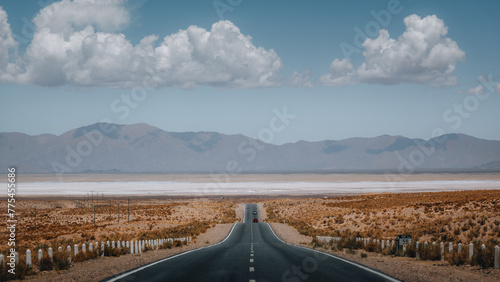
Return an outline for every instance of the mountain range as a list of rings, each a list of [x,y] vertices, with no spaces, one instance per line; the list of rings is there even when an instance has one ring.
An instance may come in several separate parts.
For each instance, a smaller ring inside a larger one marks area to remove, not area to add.
[[[269,144],[243,135],[227,135],[214,132],[169,132],[144,124],[123,125],[104,123],[98,123],[71,130],[61,135],[44,134],[35,136],[13,132],[0,133],[0,165],[5,168],[15,166],[20,172],[31,173],[131,172],[225,172],[229,173],[248,172],[348,172],[387,171],[405,173],[425,171],[471,171],[500,172],[500,141],[480,139],[463,134],[448,134],[427,140],[385,135],[371,138],[354,138],[313,142],[302,141],[280,145]]]

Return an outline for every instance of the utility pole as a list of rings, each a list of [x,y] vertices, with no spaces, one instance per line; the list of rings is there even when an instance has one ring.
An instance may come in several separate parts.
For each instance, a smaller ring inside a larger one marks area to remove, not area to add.
[[[92,195],[91,202],[92,200],[92,206],[94,204],[93,199],[93,191],[91,191]]]
[[[118,203],[118,225],[120,222],[120,203]]]
[[[130,202],[130,198],[128,198],[128,223],[130,219],[129,217],[130,215],[130,209],[129,208]]]
[[[96,210],[95,205],[93,209],[94,209],[94,228],[95,226],[95,208]]]
[[[34,208],[34,227],[36,230],[36,205]]]

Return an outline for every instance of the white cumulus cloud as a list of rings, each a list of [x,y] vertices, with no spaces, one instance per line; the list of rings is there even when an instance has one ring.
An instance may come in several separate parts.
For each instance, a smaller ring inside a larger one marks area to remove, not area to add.
[[[360,83],[395,84],[404,83],[427,84],[433,86],[455,86],[458,80],[454,73],[457,62],[465,60],[465,52],[459,48],[456,42],[446,37],[448,30],[443,20],[434,15],[422,18],[416,15],[410,15],[403,20],[407,30],[396,39],[391,38],[387,30],[381,29],[378,37],[374,39],[368,38],[363,42],[365,61],[356,69],[348,59],[335,59],[330,66],[330,73],[320,77],[320,83],[324,85],[340,85]]]
[[[18,43],[14,40],[10,26],[8,20],[7,13],[0,6],[0,81],[10,82],[14,81],[19,70],[18,65],[14,62],[17,52]]]
[[[64,0],[43,8],[34,20],[36,30],[24,56],[23,71],[15,78],[21,83],[49,86],[70,85],[84,86],[129,87],[142,86],[146,78],[157,87],[178,87],[189,88],[199,86],[232,87],[237,88],[271,86],[280,84],[281,77],[277,73],[282,67],[281,60],[274,50],[255,46],[250,36],[242,34],[238,27],[229,21],[219,21],[213,24],[209,31],[196,25],[164,37],[160,42],[158,35],[145,36],[138,45],[134,45],[122,34],[115,31],[128,24],[130,16],[123,5],[124,1],[118,0],[99,1],[95,0]],[[0,52],[0,61],[6,56]]]
[[[79,29],[91,25],[102,31],[112,32],[120,29],[129,24],[130,15],[123,5],[126,1],[122,0],[62,0],[62,1],[54,3],[42,9],[33,21],[37,29],[47,28],[53,33],[70,33],[75,29]]]

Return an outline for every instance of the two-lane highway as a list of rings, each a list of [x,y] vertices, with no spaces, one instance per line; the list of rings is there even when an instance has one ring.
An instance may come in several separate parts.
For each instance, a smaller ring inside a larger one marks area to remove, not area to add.
[[[265,223],[260,223],[256,204],[246,204],[244,222],[235,224],[230,233],[221,243],[211,246],[179,254],[138,268],[111,278],[107,281],[241,281],[249,282],[254,281],[287,281],[291,282],[310,281],[398,281],[388,275],[342,259],[306,248],[290,245],[280,240],[274,233],[269,224]],[[255,218],[259,222],[255,223]]]

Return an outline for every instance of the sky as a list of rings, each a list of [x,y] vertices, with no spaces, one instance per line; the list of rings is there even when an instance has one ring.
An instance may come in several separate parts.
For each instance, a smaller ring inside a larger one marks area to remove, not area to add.
[[[120,124],[145,123],[171,132],[214,131],[226,134],[242,134],[276,144],[305,141],[338,140],[353,137],[372,137],[386,134],[427,139],[446,133],[463,133],[485,139],[500,140],[500,38],[499,1],[337,1],[315,0],[301,1],[217,0],[213,1],[107,0],[20,1],[0,0],[0,132],[20,132],[32,135],[47,133],[58,135],[75,128],[104,121]]]

